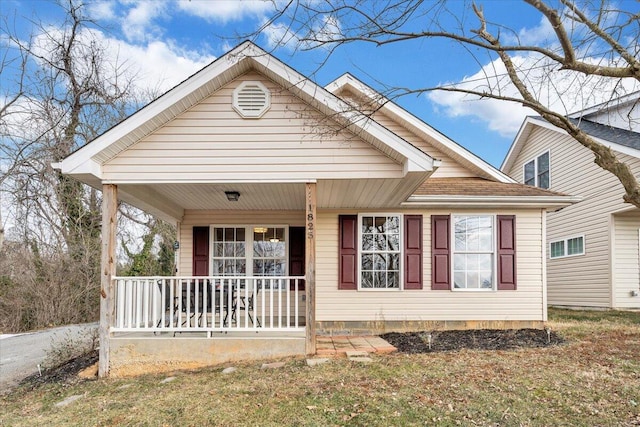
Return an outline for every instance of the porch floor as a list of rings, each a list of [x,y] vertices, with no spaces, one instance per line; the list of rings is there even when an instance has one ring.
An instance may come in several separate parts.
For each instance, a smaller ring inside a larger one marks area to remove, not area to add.
[[[349,351],[356,351],[372,353],[388,353],[395,352],[397,349],[385,340],[377,336],[317,336],[316,341],[316,355],[339,356],[345,355]]]

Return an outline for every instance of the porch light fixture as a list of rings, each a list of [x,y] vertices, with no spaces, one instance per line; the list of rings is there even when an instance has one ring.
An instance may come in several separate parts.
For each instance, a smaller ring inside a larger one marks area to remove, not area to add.
[[[239,192],[235,191],[225,191],[225,194],[228,200],[229,201],[236,202],[239,200],[240,194]]]
[[[254,227],[254,230],[252,230],[256,233],[261,233],[263,234],[267,232],[269,230],[265,227]]]

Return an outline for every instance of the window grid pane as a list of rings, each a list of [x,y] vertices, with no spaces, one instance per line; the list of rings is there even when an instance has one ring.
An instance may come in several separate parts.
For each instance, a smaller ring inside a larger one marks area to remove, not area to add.
[[[532,160],[524,166],[524,182],[525,184],[535,186],[535,179],[536,175],[535,170],[535,161]]]
[[[400,216],[361,216],[361,259],[360,263],[361,275],[361,289],[387,288],[400,289],[400,246],[401,242],[400,235]]]
[[[454,289],[493,289],[494,276],[493,271],[494,247],[493,216],[454,216],[454,246],[453,267]]]
[[[580,254],[584,253],[584,244],[583,239],[582,237],[578,237],[576,238],[572,238],[567,240],[567,255],[573,255]]]
[[[276,228],[258,227],[259,231],[254,230],[253,237],[253,275],[258,276],[284,276],[286,271],[286,253],[285,228]]]
[[[246,246],[244,229],[231,227],[221,228],[214,228],[213,257],[213,274],[224,276],[242,276],[246,275],[245,245]]]
[[[557,242],[552,242],[550,245],[550,257],[553,258],[561,257],[565,255],[564,246],[564,241],[559,241]]]

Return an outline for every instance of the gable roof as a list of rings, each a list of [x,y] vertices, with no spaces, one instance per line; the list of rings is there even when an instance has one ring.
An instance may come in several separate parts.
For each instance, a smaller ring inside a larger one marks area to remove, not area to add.
[[[284,87],[316,109],[340,122],[349,130],[392,159],[402,164],[407,172],[431,172],[438,166],[439,162],[376,122],[357,112],[353,112],[345,102],[249,41],[245,41],[146,106],[53,166],[84,182],[94,186],[99,184],[101,179],[101,165],[145,136],[149,134],[210,95],[225,84],[251,70],[255,70]]]
[[[461,164],[481,177],[501,182],[511,183],[515,182],[512,178],[469,151],[420,119],[389,99],[382,97],[379,93],[368,86],[349,73],[346,73],[324,87],[334,94],[342,90],[349,90],[375,102],[380,106],[380,110],[399,122],[413,133],[426,140],[437,149]]]
[[[635,132],[606,125],[583,119],[569,118],[572,122],[578,124],[578,127],[594,138],[598,142],[616,151],[635,157],[640,158],[640,134]],[[549,129],[562,134],[568,135],[567,132],[551,124],[539,116],[530,116],[526,117],[517,134],[500,168],[503,172],[510,169],[517,158],[532,131],[537,127]]]

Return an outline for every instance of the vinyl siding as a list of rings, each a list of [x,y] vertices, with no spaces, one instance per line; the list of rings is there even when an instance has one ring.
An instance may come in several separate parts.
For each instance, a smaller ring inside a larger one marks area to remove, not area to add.
[[[377,112],[374,119],[393,132],[435,159],[441,160],[441,166],[433,173],[432,177],[440,178],[447,177],[476,177],[477,175],[464,167],[454,160],[432,146],[429,142],[424,140],[394,121],[382,112]]]
[[[476,210],[471,212],[459,211],[404,211],[409,214],[420,214],[424,215],[423,228],[423,281],[424,289],[401,291],[352,291],[338,290],[338,215],[357,212],[335,211],[318,212],[316,267],[316,320],[321,321],[357,321],[466,320],[544,320],[542,253],[542,212],[534,210],[499,211],[498,214],[516,214],[518,290],[514,291],[477,292],[435,291],[430,290],[431,278],[431,226],[430,215],[458,213],[483,213]],[[495,210],[484,212],[494,214]]]
[[[615,285],[613,297],[614,299],[614,308],[629,308],[640,309],[640,296],[631,296],[632,291],[640,292],[639,236],[640,226],[640,212],[632,213],[614,216],[614,251],[612,272]]]
[[[547,219],[547,242],[583,235],[585,236],[585,255],[565,258],[551,259],[547,260],[548,282],[548,302],[552,305],[603,307],[612,307],[612,300],[610,258],[610,229],[611,213],[630,206],[622,201],[623,189],[617,178],[594,164],[592,152],[569,137],[553,130],[536,127],[532,132],[514,163],[512,169],[506,172],[518,181],[523,183],[523,165],[549,149],[551,174],[550,173],[551,190],[582,197],[583,201],[556,212],[549,212]],[[619,158],[627,163],[636,171],[640,171],[640,161],[621,154]],[[549,249],[547,245],[546,251],[549,258]]]
[[[141,140],[103,165],[104,179],[116,181],[166,181],[168,173],[172,181],[183,182],[226,180],[304,179],[317,178],[402,178],[403,167],[348,131],[339,129],[332,120],[322,115],[281,87],[256,73],[249,73],[226,85],[214,94]],[[260,80],[271,92],[271,107],[261,119],[244,119],[232,109],[232,93],[241,81]]]

